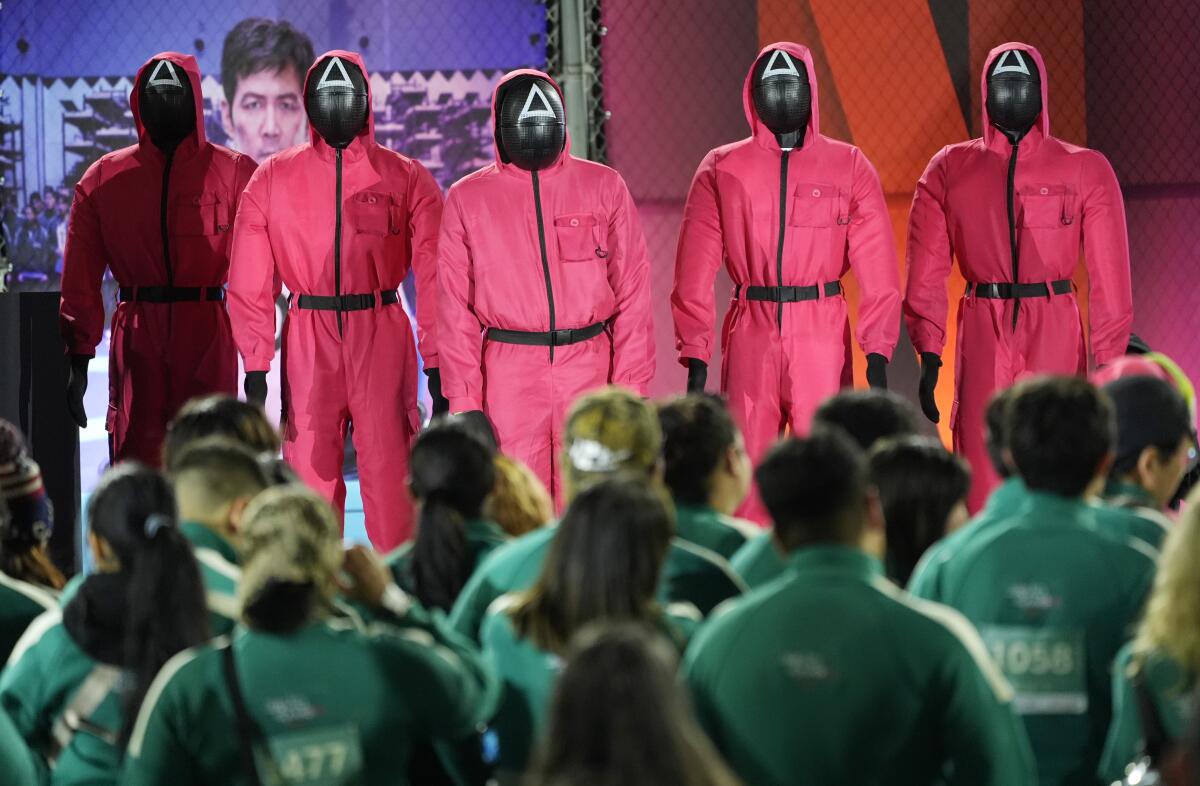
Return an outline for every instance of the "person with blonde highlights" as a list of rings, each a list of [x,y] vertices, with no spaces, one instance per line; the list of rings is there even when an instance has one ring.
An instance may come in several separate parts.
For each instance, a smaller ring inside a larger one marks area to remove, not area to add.
[[[495,458],[495,481],[492,493],[484,507],[484,516],[497,523],[511,537],[519,537],[546,526],[554,517],[553,503],[545,487],[533,472],[519,460],[498,454]]]

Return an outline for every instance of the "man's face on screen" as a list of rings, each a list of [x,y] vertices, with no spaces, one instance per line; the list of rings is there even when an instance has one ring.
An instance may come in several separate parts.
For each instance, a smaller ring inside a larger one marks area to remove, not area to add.
[[[267,70],[255,72],[239,79],[233,103],[222,101],[222,121],[225,130],[230,137],[231,146],[260,162],[272,154],[304,141],[307,128],[307,122],[303,104],[301,75],[289,66],[277,71]]]

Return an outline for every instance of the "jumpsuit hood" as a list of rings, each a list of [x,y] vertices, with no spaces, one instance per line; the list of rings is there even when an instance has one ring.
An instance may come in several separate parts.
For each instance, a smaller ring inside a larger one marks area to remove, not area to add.
[[[492,102],[493,148],[495,164],[503,170],[524,173],[522,169],[511,163],[505,163],[501,158],[496,130],[499,107],[499,95],[502,89],[509,83],[521,77],[534,77],[543,79],[550,83],[558,93],[563,103],[565,119],[567,111],[565,96],[561,88],[556,81],[545,72],[534,69],[518,69],[506,73],[497,84],[493,91]],[[558,159],[548,170],[553,170],[561,167],[570,154],[571,143],[569,127],[566,131],[564,147]]]
[[[998,136],[1006,148],[1007,142],[1002,132],[991,124],[987,109],[988,87],[987,69],[1002,52],[1012,49],[1016,49],[1026,53],[1032,58],[1039,71],[1042,105],[1042,109],[1035,126],[1039,128],[1043,137],[1050,137],[1048,89],[1049,80],[1044,61],[1039,51],[1033,46],[1019,42],[1008,42],[993,48],[984,60],[980,75],[981,93],[982,134],[985,144],[990,147]]]
[[[762,56],[773,50],[782,50],[802,61],[805,65],[810,86],[811,98],[811,112],[809,121],[801,148],[808,147],[819,133],[819,93],[812,56],[808,48],[797,43],[784,41],[766,45],[755,57],[748,70],[743,87],[743,106],[746,118],[756,140],[774,150],[778,150],[778,145],[772,132],[760,121],[754,108],[752,92],[752,78],[755,65]]]
[[[157,60],[166,60],[181,68],[187,76],[191,87],[195,106],[195,117],[196,125],[194,138],[190,136],[182,142],[181,146],[190,145],[198,149],[206,144],[204,121],[203,99],[200,73],[195,56],[168,51],[153,55],[140,67],[134,79],[129,98],[130,108],[136,126],[140,147],[156,149],[142,120],[138,87],[141,83],[144,72]]]
[[[345,50],[331,50],[317,56],[307,72],[302,90],[302,95],[308,95],[309,82],[313,79],[319,79],[320,75],[316,73],[318,64],[330,57],[336,57],[354,64],[361,70],[366,84],[368,104],[367,123],[356,139],[350,144],[351,148],[355,147],[355,143],[362,141],[369,143],[375,143],[374,124],[373,97],[370,76],[362,56],[358,53]],[[315,148],[331,151],[330,147],[309,122],[310,139]]]

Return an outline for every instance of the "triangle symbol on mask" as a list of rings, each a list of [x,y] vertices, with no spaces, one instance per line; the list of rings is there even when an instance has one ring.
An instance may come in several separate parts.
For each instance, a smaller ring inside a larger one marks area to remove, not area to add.
[[[152,72],[146,86],[171,86],[184,88],[171,62],[167,60],[160,60],[157,64]],[[165,69],[167,76],[160,76]]]
[[[799,72],[794,62],[787,52],[783,50],[774,50],[761,77],[764,81],[767,77],[778,75],[791,75],[799,77]],[[779,60],[783,61],[783,65],[776,65]]]
[[[316,87],[317,91],[338,87],[354,89],[354,85],[344,65],[339,57],[333,57],[328,64],[319,81]],[[340,73],[340,78],[330,78],[335,66]]]
[[[553,120],[557,118],[547,97],[538,84],[534,82],[517,119],[518,123],[528,118],[544,117]],[[534,108],[535,98],[540,104],[540,108]]]
[[[994,68],[991,76],[997,76],[1004,73],[1015,73],[1030,76],[1030,72],[1019,50],[1014,49],[1006,51],[1001,55]],[[1010,63],[1015,59],[1015,64]]]

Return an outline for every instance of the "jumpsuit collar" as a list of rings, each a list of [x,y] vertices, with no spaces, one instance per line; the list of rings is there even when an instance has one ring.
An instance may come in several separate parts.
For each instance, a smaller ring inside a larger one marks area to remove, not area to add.
[[[1074,526],[1090,515],[1091,508],[1082,497],[1068,497],[1049,491],[1026,489],[1028,503],[1023,512],[1033,517],[1038,526]]]
[[[985,511],[1003,508],[1009,508],[1027,496],[1027,491],[1023,482],[1019,476],[1013,475],[1003,481],[996,487],[988,498],[984,507]]]
[[[182,160],[195,156],[207,143],[204,124],[205,118],[201,80],[198,65],[194,56],[168,51],[153,55],[139,68],[129,95],[129,103],[138,136],[139,155],[160,163],[166,160],[165,154],[154,144],[142,121],[138,87],[141,83],[143,73],[157,60],[167,60],[180,68],[188,78],[193,95],[195,106],[196,127],[194,133],[182,140],[176,148],[173,155],[176,160]]]
[[[196,548],[206,548],[216,552],[233,565],[239,564],[238,555],[232,544],[222,535],[206,525],[198,522],[185,521],[180,523],[180,533]]]
[[[759,53],[751,64],[744,81],[743,90],[743,109],[752,133],[752,137],[758,145],[774,153],[780,153],[779,143],[769,129],[760,122],[754,109],[752,93],[752,81],[754,66],[763,55],[772,50],[782,50],[803,61],[806,66],[811,95],[811,106],[809,123],[799,150],[804,150],[814,145],[820,132],[819,123],[819,93],[815,69],[811,52],[807,47],[793,42],[783,41],[767,45]]]
[[[884,573],[882,563],[876,558],[856,547],[836,544],[824,544],[803,547],[795,551],[788,559],[788,569],[793,575],[810,576],[820,574],[846,576],[869,582],[882,577]]]
[[[1139,485],[1113,479],[1107,482],[1103,492],[1104,500],[1112,500],[1116,498],[1122,498],[1141,507],[1157,509],[1158,507],[1152,495]]]

